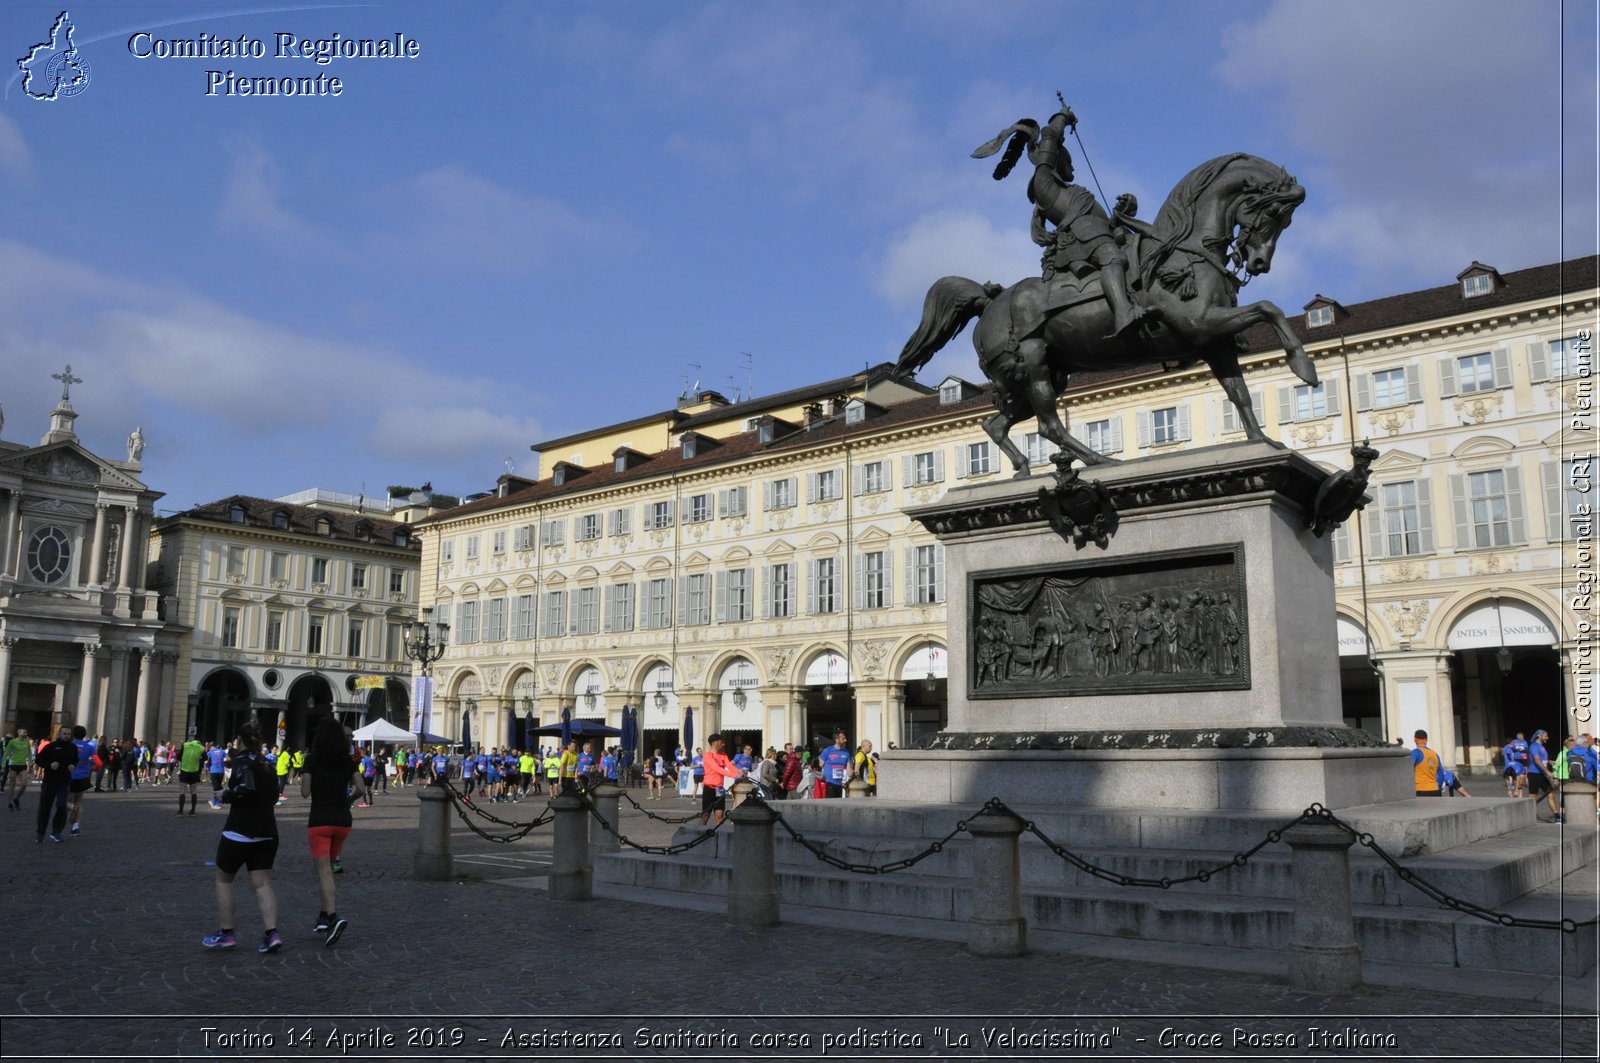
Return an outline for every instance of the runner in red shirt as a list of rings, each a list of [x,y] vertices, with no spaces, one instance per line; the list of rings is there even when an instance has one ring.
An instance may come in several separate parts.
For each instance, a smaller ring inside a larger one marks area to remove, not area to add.
[[[726,788],[746,773],[732,765],[730,758],[725,754],[723,738],[720,734],[712,734],[708,740],[708,747],[702,761],[704,770],[700,823],[705,826],[714,810],[718,827],[725,820]]]

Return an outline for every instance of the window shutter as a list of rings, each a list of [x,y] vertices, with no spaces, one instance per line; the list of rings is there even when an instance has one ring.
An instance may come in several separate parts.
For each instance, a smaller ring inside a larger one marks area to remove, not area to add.
[[[934,462],[934,471],[933,482],[940,483],[945,480],[945,475],[944,448],[940,447],[933,452]]]
[[[1432,504],[1432,484],[1430,479],[1423,477],[1416,481],[1418,513],[1419,543],[1420,552],[1431,555],[1435,550]]]
[[[718,500],[718,514],[719,518],[726,518],[729,514],[729,493],[728,489],[719,489],[717,494]]]
[[[633,601],[630,612],[637,611],[637,625],[641,630],[648,627],[648,599],[647,594],[648,582],[639,580],[634,586]]]
[[[859,610],[866,608],[865,579],[865,555],[858,554],[852,559],[851,580],[851,593],[852,609]]]
[[[1294,422],[1294,387],[1287,385],[1282,385],[1277,388],[1278,396],[1278,424],[1290,423]]]
[[[807,500],[808,504],[817,502],[818,497],[818,491],[820,479],[820,473],[809,473],[806,475],[807,483]]]
[[[1420,366],[1414,362],[1405,366],[1405,378],[1407,389],[1407,398],[1409,403],[1416,403],[1422,400],[1420,377]]]
[[[883,590],[883,605],[886,609],[894,605],[892,572],[893,574],[892,550],[886,546],[881,552],[882,560],[882,570],[881,574]]]
[[[1537,341],[1527,343],[1526,348],[1530,371],[1530,380],[1534,383],[1546,382],[1550,378],[1548,351],[1547,344]]]
[[[1371,373],[1357,373],[1356,378],[1356,408],[1358,412],[1364,412],[1370,410],[1373,404],[1373,391]]]
[[[714,621],[719,624],[727,621],[727,606],[729,575],[725,572],[713,574]]]
[[[956,444],[956,459],[954,473],[954,479],[963,479],[968,475],[970,464],[972,460],[972,446],[967,444]]]
[[[771,619],[772,609],[772,566],[763,564],[760,568],[761,579],[760,592],[760,616],[762,620]]]
[[[904,549],[904,593],[905,603],[909,605],[917,603],[916,547],[909,546]]]
[[[1546,462],[1541,467],[1541,473],[1546,522],[1546,540],[1553,542],[1565,539],[1568,534],[1563,504],[1564,486],[1562,482],[1562,464],[1558,462]]]
[[[902,458],[903,481],[908,487],[915,483],[914,478],[913,459],[911,455],[905,455]]]
[[[805,565],[805,581],[806,585],[805,602],[805,611],[807,615],[815,614],[817,610],[817,563],[815,559],[808,559]]]
[[[772,481],[765,481],[763,486],[764,510],[771,511],[774,507],[774,486]]]
[[[1239,431],[1240,423],[1237,411],[1231,399],[1225,394],[1220,398],[1221,410],[1221,424],[1223,432]]]
[[[1507,499],[1508,523],[1511,543],[1519,545],[1527,542],[1525,516],[1522,493],[1520,471],[1519,467],[1511,466],[1504,470]]]
[[[1333,555],[1334,564],[1348,563],[1349,559],[1349,522],[1340,525],[1333,530],[1330,537]]]
[[[1119,453],[1123,451],[1122,422],[1121,416],[1111,418],[1110,424],[1110,445],[1112,453]]]
[[[1151,422],[1149,412],[1145,410],[1139,410],[1137,414],[1138,426],[1138,440],[1140,448],[1148,448],[1150,444]]]
[[[1501,346],[1492,351],[1492,363],[1495,388],[1508,388],[1511,384],[1511,377],[1509,361],[1509,351],[1505,346]]]
[[[934,549],[934,596],[936,601],[941,602],[946,601],[945,588],[945,548],[943,544],[937,544]]]
[[[677,600],[676,604],[677,626],[682,627],[688,624],[687,608],[690,596],[688,590],[690,576],[679,576],[676,581],[677,585]]]
[[[604,610],[602,624],[604,631],[609,633],[617,630],[616,625],[618,606],[616,585],[607,586],[605,591]],[[513,637],[516,637],[515,631],[517,622],[514,614],[513,619]]]
[[[1325,401],[1325,409],[1328,416],[1338,416],[1341,412],[1341,398],[1340,381],[1335,376],[1324,379]]]
[[[1474,544],[1471,534],[1465,479],[1462,474],[1450,474],[1449,479],[1454,529],[1454,546],[1457,551],[1472,549]]]
[[[892,477],[893,464],[892,460],[886,458],[881,461],[882,476],[883,480],[882,485],[884,491],[889,491],[893,488]]]
[[[1386,514],[1380,503],[1363,511],[1363,520],[1365,533],[1366,551],[1368,559],[1383,558],[1385,542],[1384,527]]]
[[[1189,408],[1187,402],[1177,406],[1177,438],[1181,441],[1189,441],[1192,437],[1191,432]]]
[[[863,477],[861,464],[854,464],[850,466],[851,484],[851,492],[852,496],[859,496],[862,492],[862,485]]]
[[[790,506],[794,505],[798,492],[798,477],[791,477],[787,479],[789,484],[788,493],[788,497],[790,502]]]
[[[1455,357],[1445,357],[1439,363],[1439,371],[1441,391],[1441,397],[1446,398],[1454,397],[1457,393],[1457,384],[1456,361]]]
[[[675,524],[676,518],[675,506],[676,504],[675,500],[668,500],[666,504],[667,522],[669,526]]]

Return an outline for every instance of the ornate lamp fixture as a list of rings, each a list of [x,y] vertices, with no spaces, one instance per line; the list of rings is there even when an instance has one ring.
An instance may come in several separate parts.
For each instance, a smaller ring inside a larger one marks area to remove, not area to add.
[[[1509,674],[1514,664],[1514,655],[1512,650],[1504,644],[1504,633],[1499,598],[1494,599],[1497,621],[1497,628],[1502,644],[1494,656],[1501,675]]]
[[[735,709],[742,712],[745,708],[748,701],[748,697],[744,689],[739,687],[735,687],[732,692],[731,699]]]

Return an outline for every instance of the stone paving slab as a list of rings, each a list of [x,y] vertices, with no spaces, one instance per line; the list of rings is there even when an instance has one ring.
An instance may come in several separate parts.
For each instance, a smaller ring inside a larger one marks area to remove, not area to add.
[[[1125,958],[1037,954],[1013,960],[977,960],[953,942],[915,940],[856,930],[787,926],[756,932],[733,928],[715,911],[683,911],[616,901],[552,902],[539,887],[549,862],[550,826],[512,845],[492,845],[454,823],[452,847],[461,858],[454,882],[418,883],[409,878],[417,812],[415,793],[399,791],[356,813],[338,896],[352,927],[336,948],[324,948],[310,927],[319,904],[303,830],[307,803],[296,797],[278,810],[282,844],[274,876],[286,948],[275,955],[258,956],[259,916],[243,879],[236,885],[241,946],[220,954],[201,949],[198,938],[216,927],[212,859],[223,817],[202,804],[196,817],[176,817],[172,787],[88,795],[84,836],[58,844],[33,842],[34,788],[22,813],[0,812],[0,875],[6,930],[0,943],[0,1059],[500,1059],[1279,1058],[1324,1053],[1350,1059],[1472,1055],[1521,1059],[1592,1058],[1597,1038],[1593,995],[1569,994],[1538,1005],[1449,992],[1430,985],[1373,988],[1334,997],[1298,992],[1268,973],[1207,971]],[[622,832],[645,844],[666,844],[675,830],[623,804]],[[489,806],[502,819],[526,823],[541,803]],[[675,799],[644,804],[651,812],[685,814],[691,803]]]

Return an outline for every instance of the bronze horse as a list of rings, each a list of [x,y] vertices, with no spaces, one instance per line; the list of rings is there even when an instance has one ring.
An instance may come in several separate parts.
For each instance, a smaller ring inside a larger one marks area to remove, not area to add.
[[[952,276],[938,280],[926,296],[921,324],[902,350],[896,370],[904,374],[915,372],[977,316],[973,339],[983,371],[995,385],[996,414],[985,423],[985,430],[1013,463],[1017,476],[1027,475],[1027,459],[1009,438],[1010,427],[1032,415],[1038,418],[1040,433],[1063,450],[1057,461],[1065,469],[1074,455],[1088,465],[1109,460],[1071,437],[1058,413],[1057,403],[1072,372],[1204,361],[1221,383],[1250,439],[1267,438],[1254,414],[1239,363],[1238,335],[1256,323],[1271,323],[1289,357],[1289,367],[1303,382],[1316,385],[1317,373],[1281,309],[1267,301],[1238,306],[1238,291],[1245,282],[1234,270],[1253,276],[1269,271],[1278,238],[1306,193],[1293,177],[1271,162],[1244,153],[1218,157],[1194,169],[1175,187],[1151,225],[1114,212],[1112,223],[1127,234],[1135,299],[1151,313],[1135,332],[1109,337],[1113,317],[1091,266],[1084,275],[1047,281],[1030,277],[1006,289]]]

